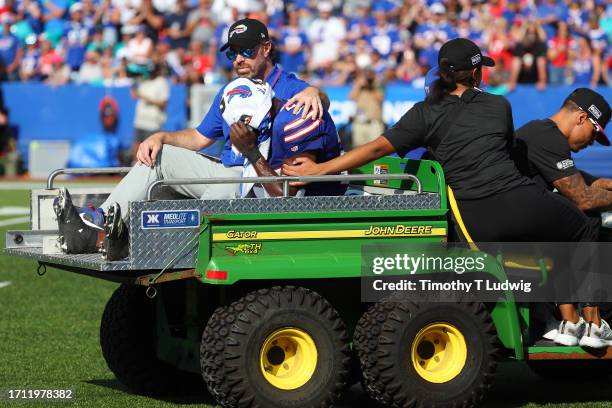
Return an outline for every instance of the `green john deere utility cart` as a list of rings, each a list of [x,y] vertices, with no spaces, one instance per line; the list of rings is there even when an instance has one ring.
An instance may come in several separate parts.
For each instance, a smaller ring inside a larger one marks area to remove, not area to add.
[[[114,375],[133,392],[148,395],[177,393],[206,388],[223,407],[331,407],[350,382],[360,381],[369,396],[386,406],[478,406],[490,387],[498,360],[526,361],[544,375],[553,375],[560,364],[596,364],[605,370],[612,355],[607,349],[597,355],[578,347],[560,347],[536,341],[530,304],[517,303],[509,291],[491,303],[465,299],[432,302],[404,301],[363,301],[362,290],[364,279],[363,247],[384,245],[445,244],[449,233],[449,217],[454,201],[437,162],[383,158],[363,167],[351,176],[344,176],[358,194],[338,197],[320,197],[217,200],[155,199],[160,184],[211,182],[199,180],[165,180],[149,186],[149,200],[129,203],[129,257],[109,263],[99,254],[67,255],[57,251],[58,230],[51,203],[57,192],[53,183],[58,171],[49,177],[47,189],[32,191],[32,230],[7,232],[5,253],[38,260],[40,274],[50,267],[122,283],[108,301],[101,320],[100,341],[103,355]],[[502,277],[506,268],[521,269],[537,283],[546,277],[548,266],[540,260],[515,260],[496,255],[489,258],[490,273]],[[101,203],[110,191],[102,189],[74,189],[70,192],[76,205]],[[83,172],[109,172],[84,168]]]

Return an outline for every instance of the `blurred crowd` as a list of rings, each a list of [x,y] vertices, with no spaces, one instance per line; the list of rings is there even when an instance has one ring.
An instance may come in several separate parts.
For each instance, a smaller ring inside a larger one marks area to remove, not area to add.
[[[518,83],[534,83],[541,89],[550,84],[594,85],[608,82],[612,58],[610,43],[612,32],[612,1],[590,0],[432,0],[290,0],[0,0],[0,39],[1,79],[11,81],[42,81],[58,85],[70,82],[120,86],[132,84],[133,79],[152,72],[155,66],[160,66],[164,75],[174,83],[223,83],[231,74],[231,63],[218,49],[225,41],[230,23],[244,16],[258,18],[267,24],[275,41],[277,58],[284,68],[319,86],[352,84],[363,81],[363,76],[373,73],[378,85],[393,81],[420,84],[425,73],[436,61],[438,48],[447,40],[459,36],[472,39],[498,62],[497,67],[486,73],[485,81],[494,86],[505,85],[510,91]]]

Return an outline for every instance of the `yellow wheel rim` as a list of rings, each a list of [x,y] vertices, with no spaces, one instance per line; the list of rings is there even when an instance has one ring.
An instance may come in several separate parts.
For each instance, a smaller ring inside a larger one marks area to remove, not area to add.
[[[283,328],[272,333],[265,341],[260,353],[260,368],[265,379],[275,387],[284,390],[293,390],[302,387],[311,379],[316,369],[318,356],[317,348],[311,336],[303,330],[295,328]]]
[[[428,325],[419,331],[415,337],[411,347],[411,363],[418,374],[425,380],[432,383],[445,383],[457,377],[465,365],[467,358],[467,347],[465,339],[462,333],[454,326],[448,323],[437,322]]]

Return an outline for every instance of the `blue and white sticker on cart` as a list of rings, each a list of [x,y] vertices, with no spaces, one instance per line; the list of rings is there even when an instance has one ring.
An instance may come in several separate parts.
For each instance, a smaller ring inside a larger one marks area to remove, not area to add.
[[[178,210],[174,211],[143,211],[141,214],[141,223],[142,229],[178,228],[195,228],[200,226],[200,214],[199,210]]]

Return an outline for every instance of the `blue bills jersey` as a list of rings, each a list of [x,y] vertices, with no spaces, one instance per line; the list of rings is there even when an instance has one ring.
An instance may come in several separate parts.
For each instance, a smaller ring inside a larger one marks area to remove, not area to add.
[[[273,122],[270,152],[268,162],[273,169],[279,173],[283,163],[288,159],[299,154],[308,152],[314,155],[318,163],[330,160],[342,154],[342,147],[335,124],[327,111],[321,119],[314,119],[312,113],[305,119],[301,119],[301,111],[297,114],[293,114],[293,106],[284,105],[276,115]],[[347,187],[339,182],[328,183],[312,183],[307,185],[305,195],[343,195]]]
[[[225,87],[225,85],[216,95],[210,108],[207,114],[197,127],[198,132],[204,136],[211,139],[224,139],[224,145],[221,157],[222,162],[226,166],[242,166],[244,163],[244,157],[231,149],[231,143],[229,137],[229,127],[223,119],[220,106]],[[307,87],[307,83],[297,78],[294,74],[288,73],[279,66],[275,66],[269,76],[265,79],[272,87],[277,98],[287,100]]]

